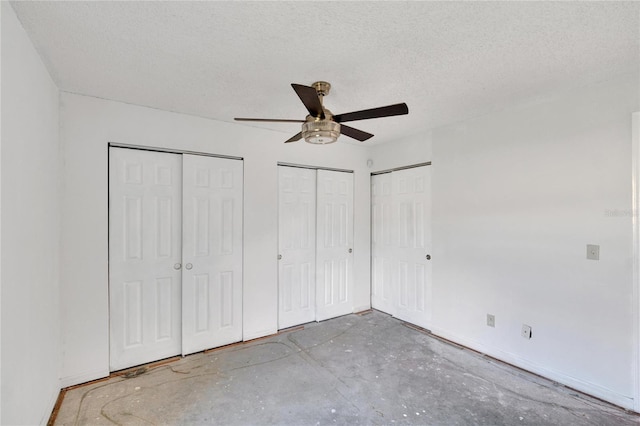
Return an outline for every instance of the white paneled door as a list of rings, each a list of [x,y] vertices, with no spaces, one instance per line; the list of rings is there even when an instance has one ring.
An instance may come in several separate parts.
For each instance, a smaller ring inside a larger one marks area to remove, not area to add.
[[[395,232],[392,228],[392,213],[393,209],[392,200],[392,185],[391,172],[379,175],[372,176],[371,182],[372,224],[371,236],[372,246],[372,293],[371,297],[372,307],[392,315],[396,312],[396,298],[394,286],[394,265],[395,248],[394,244],[396,237]]]
[[[427,165],[372,177],[372,306],[408,322],[428,329],[431,325],[431,224],[430,169]]]
[[[322,170],[317,170],[317,252],[316,256],[317,278],[316,292],[317,304],[316,320],[320,321],[353,312],[352,292],[353,278],[353,174],[341,172]]]
[[[120,148],[110,148],[109,213],[110,369],[117,370],[180,354],[184,354],[241,340],[242,246],[242,161]]]
[[[316,170],[279,166],[279,308],[278,327],[282,329],[316,320],[315,312],[316,298],[315,290],[316,263]]]
[[[320,321],[353,312],[352,290],[353,280],[353,173],[279,166],[279,329],[285,328],[316,320]]]
[[[428,165],[394,172],[391,174],[392,180],[393,203],[396,214],[396,223],[397,245],[396,250],[397,272],[397,310],[395,314],[398,318],[425,328],[430,328],[431,312],[428,308],[431,304],[431,269],[430,254],[431,248],[430,215],[431,209],[429,191],[431,186],[429,169]]]
[[[187,354],[239,341],[242,337],[242,201],[243,173],[242,162],[234,160],[185,154],[183,158],[183,238],[182,325],[183,338],[182,353]]]
[[[181,232],[180,228],[182,209],[181,205],[182,183],[181,155],[115,148],[110,148],[109,281],[111,337],[110,350],[111,369],[116,370],[179,354],[181,350]]]

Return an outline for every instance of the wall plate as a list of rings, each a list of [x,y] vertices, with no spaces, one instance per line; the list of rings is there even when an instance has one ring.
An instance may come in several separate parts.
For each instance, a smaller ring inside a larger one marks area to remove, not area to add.
[[[491,314],[487,314],[487,320],[486,318],[487,326],[494,327],[495,327],[495,316]]]

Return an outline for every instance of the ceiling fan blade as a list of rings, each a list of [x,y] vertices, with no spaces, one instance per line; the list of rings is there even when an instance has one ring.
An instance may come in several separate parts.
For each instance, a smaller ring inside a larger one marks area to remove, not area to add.
[[[381,107],[358,111],[336,115],[332,116],[335,121],[340,123],[343,122],[360,120],[384,117],[408,114],[408,108],[406,103],[401,103],[392,105]]]
[[[322,105],[316,90],[312,87],[292,83],[291,85],[294,90],[301,100],[309,112],[312,117],[318,117],[324,120],[324,113]]]
[[[234,118],[235,121],[245,121],[266,122],[281,122],[304,123],[305,121],[306,120],[285,119],[272,119],[252,118]]]
[[[374,136],[374,135],[345,125],[341,125],[341,134],[348,136],[361,142],[365,141]]]
[[[285,143],[289,143],[298,141],[298,140],[302,139],[302,133],[300,132],[292,137],[286,141],[285,142]]]

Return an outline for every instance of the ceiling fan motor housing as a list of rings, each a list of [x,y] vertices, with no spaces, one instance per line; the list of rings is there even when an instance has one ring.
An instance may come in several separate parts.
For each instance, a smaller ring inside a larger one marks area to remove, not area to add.
[[[302,126],[302,135],[306,142],[314,144],[327,144],[335,142],[340,134],[340,124],[330,119],[331,115],[327,114],[329,118],[319,119],[309,116],[308,115],[307,120]]]
[[[323,81],[317,81],[310,86],[317,90],[316,91],[320,97],[324,97],[324,96],[328,95],[331,87],[330,83]]]
[[[306,142],[314,144],[328,144],[336,142],[340,134],[340,124],[332,120],[332,113],[327,109],[323,107],[322,110],[324,117],[319,117],[307,116],[306,121],[302,126],[302,136]],[[311,85],[316,91],[321,104],[324,96],[328,95],[331,86],[328,82],[322,81],[317,81]]]

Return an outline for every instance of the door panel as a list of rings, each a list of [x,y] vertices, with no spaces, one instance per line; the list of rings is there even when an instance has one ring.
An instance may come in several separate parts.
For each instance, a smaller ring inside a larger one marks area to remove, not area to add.
[[[394,251],[397,267],[397,293],[398,301],[394,315],[398,318],[428,329],[431,323],[431,262],[425,258],[431,252],[430,211],[430,170],[429,166],[424,166],[391,173],[392,182],[393,200],[397,233],[397,247]]]
[[[352,292],[353,281],[353,174],[349,173],[321,170],[317,170],[317,209],[318,213],[317,228],[317,246],[316,261],[318,269],[316,287],[317,303],[316,320],[320,321],[353,312]]]
[[[315,285],[316,265],[315,261],[316,251],[316,170],[279,166],[279,254],[281,258],[279,262],[279,306],[278,327],[282,329],[316,320],[315,311],[316,302]]]
[[[235,342],[242,340],[242,222],[243,166],[241,161],[235,160],[184,154],[183,159],[183,272],[182,299],[183,319],[182,328],[183,338],[182,351],[183,355]]]
[[[391,173],[372,176],[372,186],[371,190],[372,198],[372,296],[371,300],[373,308],[394,315],[396,310],[396,302],[394,282],[394,245],[396,233],[392,228],[392,184]]]
[[[181,155],[116,148],[110,148],[109,197],[110,210],[109,221],[110,367],[113,371],[180,354],[181,330],[181,272],[173,266],[181,262]]]

